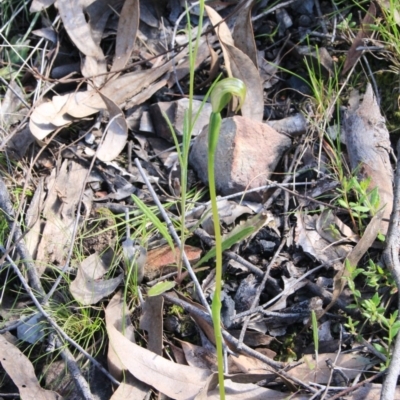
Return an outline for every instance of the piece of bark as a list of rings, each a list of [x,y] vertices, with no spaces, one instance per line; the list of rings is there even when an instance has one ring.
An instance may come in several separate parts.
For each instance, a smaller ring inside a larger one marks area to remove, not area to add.
[[[267,121],[266,123],[280,133],[286,134],[290,137],[296,137],[301,135],[305,133],[307,129],[308,125],[307,121],[301,112],[296,114],[280,120],[275,120]]]
[[[388,132],[384,118],[381,113],[371,86],[369,83],[362,103],[357,109],[348,111],[343,120],[343,129],[345,136],[350,164],[352,169],[358,172],[359,179],[371,178],[369,190],[373,190],[377,186],[380,198],[380,207],[385,206],[383,214],[383,219],[380,226],[380,233],[386,234],[393,205],[393,171],[390,162],[389,154],[391,150],[391,145]]]

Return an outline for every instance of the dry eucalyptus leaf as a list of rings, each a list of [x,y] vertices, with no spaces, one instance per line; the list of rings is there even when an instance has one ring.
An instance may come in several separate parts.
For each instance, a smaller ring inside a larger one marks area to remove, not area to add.
[[[312,257],[328,265],[333,265],[334,262],[343,259],[351,251],[353,246],[345,244],[340,244],[334,245],[330,242],[324,239],[318,232],[316,228],[316,224],[320,217],[316,216],[306,215],[300,213],[296,213],[297,221],[295,242],[296,240],[296,245],[301,246],[304,252],[308,254]],[[329,232],[329,226],[327,228]]]
[[[328,384],[332,371],[332,369],[328,367],[326,360],[331,360],[333,364],[337,356],[337,353],[328,353],[326,354],[319,354],[318,361],[317,363],[315,359],[315,355],[305,355],[301,360],[303,363],[288,371],[289,375],[294,377],[304,382],[312,382],[322,384]],[[355,378],[361,371],[371,368],[374,364],[370,359],[354,354],[340,354],[335,364],[335,368],[339,369],[351,380]]]
[[[115,291],[124,278],[122,274],[115,278],[107,279],[102,279],[108,268],[96,252],[83,261],[78,268],[77,274],[75,280],[70,283],[70,292],[76,300],[85,305],[95,304]]]
[[[86,57],[82,68],[82,72],[85,77],[90,77],[101,74],[105,74],[107,71],[105,58],[102,50],[99,45],[93,38],[89,23],[86,20],[82,2],[79,0],[71,0],[67,1],[61,1],[57,2],[61,19],[70,38],[77,47]],[[98,86],[105,81],[105,76],[101,76],[93,79]]]
[[[257,49],[255,41],[252,22],[251,17],[251,13],[255,0],[246,0],[237,16],[234,27],[233,33],[234,45],[250,58],[256,67],[258,69],[258,64]]]
[[[128,372],[126,372],[124,378],[121,383],[111,397],[110,400],[145,400],[146,396],[150,389],[149,386],[141,382],[134,377]]]
[[[31,4],[30,10],[29,8],[30,13],[34,13],[39,12],[45,9],[55,3],[56,0],[33,0]]]
[[[151,280],[163,273],[173,272],[177,270],[176,266],[178,262],[180,254],[180,251],[178,247],[176,247],[174,252],[169,245],[165,245],[148,251],[147,256],[147,261],[145,265],[145,269],[144,273],[147,278]],[[202,250],[196,247],[188,245],[184,245],[184,250],[189,261],[192,262],[197,261],[200,257]],[[169,268],[164,268],[169,265],[173,266]]]
[[[137,379],[150,385],[162,393],[174,399],[181,400],[186,400],[193,399],[206,383],[207,379],[211,372],[207,370],[176,364],[157,355],[131,342],[121,334],[115,326],[115,319],[112,307],[119,300],[116,295],[111,301],[106,310],[106,323],[110,344],[115,352],[124,368],[130,371]]]
[[[118,291],[113,297],[106,309],[106,314],[108,314],[108,319],[106,319],[106,324],[111,324],[120,332],[121,332],[128,341],[135,342],[135,337],[134,328],[131,321],[129,313],[123,298],[122,297],[122,292]],[[127,372],[124,367],[119,357],[115,352],[111,344],[108,348],[107,360],[109,371],[115,379],[121,381]]]
[[[0,335],[0,354],[2,355],[0,358],[0,363],[10,378],[18,388],[20,394],[21,400],[61,400],[63,397],[52,391],[46,390],[41,387],[35,374],[34,368],[28,358],[15,346],[6,339],[4,335]]]
[[[140,13],[139,6],[139,0],[126,0],[121,11],[120,16],[117,33],[115,55],[111,71],[117,71],[123,69],[127,64],[131,56],[132,50],[133,50],[139,25],[139,17]]]

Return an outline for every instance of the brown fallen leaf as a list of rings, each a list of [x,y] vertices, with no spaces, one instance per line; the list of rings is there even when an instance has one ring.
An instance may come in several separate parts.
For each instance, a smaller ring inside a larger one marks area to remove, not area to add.
[[[217,371],[217,362],[216,353],[206,348],[199,346],[195,345],[191,343],[178,340],[181,344],[187,363],[191,366],[210,370],[211,371]]]
[[[172,271],[176,270],[176,265],[179,259],[180,251],[178,247],[175,247],[174,253],[171,249],[169,245],[165,245],[155,249],[149,250],[147,254],[147,262],[146,262],[144,275],[150,280],[154,279],[157,276],[159,276],[161,271],[166,272],[163,267],[173,264],[174,265],[171,269]],[[184,248],[187,257],[190,262],[198,261],[200,257],[202,250],[198,248],[189,245],[185,245]]]
[[[257,49],[254,36],[252,21],[251,17],[251,13],[255,0],[247,0],[241,7],[241,9],[237,16],[234,27],[233,33],[234,45],[250,58],[256,67],[258,69],[258,64]]]
[[[59,126],[63,126],[71,122],[71,117],[76,118],[83,118],[94,114],[107,108],[101,96],[97,90],[87,90],[53,97],[51,102],[42,103],[36,106],[31,115],[29,126],[32,133],[37,139],[41,140],[54,131]],[[129,73],[125,74],[117,79],[109,81],[101,90],[102,94],[112,101],[118,106],[126,106],[126,102],[138,95],[137,101],[143,102],[153,94],[154,90],[145,90],[152,89],[151,85],[172,68],[172,60],[156,68]],[[175,58],[177,62],[183,57],[185,53],[181,52]],[[147,92],[144,96],[142,92]],[[52,106],[47,104],[52,102]]]
[[[115,352],[112,346],[108,346],[107,360],[109,370],[113,377],[122,382],[112,397],[113,400],[143,399],[145,394],[150,390],[150,387],[144,383],[138,380],[126,370],[119,357]],[[120,291],[114,295],[112,300],[107,307],[106,312],[110,314],[109,323],[113,322],[116,329],[123,334],[128,341],[135,342],[135,332],[129,314],[124,306],[124,301]]]
[[[121,294],[116,294],[110,302],[105,312],[107,329],[110,345],[124,367],[134,376],[141,381],[146,383],[162,393],[174,399],[181,400],[186,400],[193,399],[206,383],[208,376],[212,373],[208,370],[180,365],[156,355],[152,352],[141,347],[131,342],[119,332],[115,325],[117,321],[115,317],[115,305],[121,304]]]
[[[62,397],[55,392],[43,389],[40,385],[35,373],[33,366],[29,360],[19,349],[6,339],[5,335],[0,335],[0,363],[10,378],[18,388],[20,394],[21,400],[62,400]]]

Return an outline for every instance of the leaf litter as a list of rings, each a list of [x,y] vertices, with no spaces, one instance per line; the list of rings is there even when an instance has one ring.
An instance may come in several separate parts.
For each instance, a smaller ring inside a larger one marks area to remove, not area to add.
[[[103,313],[105,329],[90,333],[100,348],[91,354],[107,353],[108,370],[116,381],[111,399],[144,398],[152,391],[176,399],[218,399],[214,331],[201,296],[211,303],[215,286],[215,243],[209,208],[199,177],[189,168],[188,216],[185,227],[180,226],[181,168],[165,116],[166,113],[180,142],[187,127],[190,61],[188,41],[197,35],[198,8],[185,9],[180,2],[104,1],[57,2],[33,0],[30,12],[41,12],[42,19],[31,33],[45,57],[35,57],[35,68],[19,77],[21,61],[10,56],[9,72],[4,77],[0,110],[2,141],[6,163],[1,169],[19,216],[13,220],[4,194],[0,204],[12,233],[14,223],[23,226],[24,236],[3,237],[1,243],[16,261],[20,241],[26,242],[28,252],[18,254],[22,261],[32,256],[35,272],[52,298],[47,307],[61,320],[67,309],[66,321],[87,317],[90,327],[95,309]],[[357,70],[359,62],[368,63],[363,49],[374,40],[380,11],[371,3],[356,31],[349,10],[335,10],[326,2],[283,3],[269,10],[267,3],[249,0],[234,5],[223,2],[207,6],[196,61],[193,139],[206,127],[212,107],[206,102],[207,90],[220,73],[243,80],[248,93],[240,114],[252,122],[267,125],[286,137],[274,144],[271,131],[257,142],[261,156],[274,146],[287,147],[272,160],[273,170],[253,175],[242,192],[219,200],[225,257],[222,318],[227,351],[226,391],[228,398],[314,398],[319,389],[334,397],[334,386],[350,386],[360,373],[364,380],[376,375],[378,383],[350,389],[341,397],[358,399],[367,387],[372,399],[382,389],[376,350],[384,359],[385,329],[371,318],[364,334],[379,350],[358,347],[353,322],[360,322],[373,298],[367,273],[354,287],[352,271],[367,270],[373,262],[382,270],[380,238],[388,234],[394,199],[391,133],[384,116],[396,119],[396,113],[382,107],[373,78],[359,78],[354,91],[338,78]],[[22,398],[68,398],[68,393],[59,388],[60,395],[41,388],[36,376],[47,363],[34,367],[5,336],[14,329],[20,340],[36,349],[46,343],[49,355],[53,334],[41,312],[22,313],[23,306],[16,307],[18,326],[8,317],[13,307],[3,305],[1,328],[2,367]],[[234,150],[220,173],[232,188],[250,161]],[[180,245],[172,242],[171,225],[187,235],[183,251],[201,283],[195,287],[187,271],[180,275]],[[145,181],[132,161],[138,156],[171,221],[162,222]],[[380,312],[389,315],[396,309],[389,300],[397,290],[380,275]],[[2,270],[2,298],[13,297],[20,305],[24,297],[13,290],[8,271]],[[310,312],[315,312],[320,326],[319,343],[311,344]],[[78,332],[85,329],[83,319],[75,330],[66,322],[63,330],[83,344]],[[81,398],[88,398],[84,376],[76,385]],[[244,149],[247,142],[234,139],[232,149]],[[339,117],[332,104],[348,105]],[[385,16],[391,11],[386,2],[378,2]],[[252,197],[252,181],[263,182]],[[345,184],[356,178],[359,183],[346,191]],[[15,354],[16,367],[8,364],[9,354]],[[373,70],[381,68],[378,61],[370,60]],[[233,128],[238,139],[242,127],[238,124]],[[314,353],[318,346],[332,351]],[[392,10],[395,24],[400,10]],[[61,21],[49,21],[50,16],[58,15]],[[245,317],[249,328],[242,334]],[[334,129],[342,131],[332,140]]]

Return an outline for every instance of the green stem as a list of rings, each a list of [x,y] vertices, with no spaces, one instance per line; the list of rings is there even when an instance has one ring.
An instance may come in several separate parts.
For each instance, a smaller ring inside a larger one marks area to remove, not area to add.
[[[219,387],[220,397],[221,400],[225,400],[224,373],[224,368],[221,323],[220,319],[221,305],[222,273],[222,242],[216,194],[214,169],[215,161],[215,154],[221,123],[221,114],[212,112],[210,117],[209,132],[208,167],[209,187],[215,235],[216,251],[216,284],[215,291],[212,303],[212,316],[214,328],[217,353]]]

